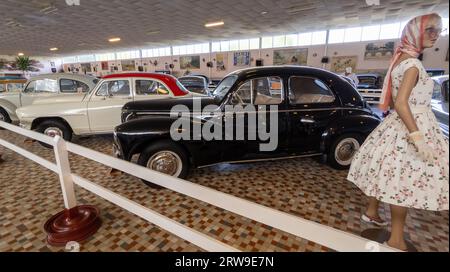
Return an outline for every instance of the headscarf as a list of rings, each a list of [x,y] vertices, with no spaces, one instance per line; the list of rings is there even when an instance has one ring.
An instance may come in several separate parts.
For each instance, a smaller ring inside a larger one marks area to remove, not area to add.
[[[396,49],[392,59],[387,73],[384,81],[380,104],[379,108],[384,111],[388,110],[392,97],[392,81],[391,74],[394,66],[402,54],[402,53],[406,53],[417,59],[424,50],[424,37],[426,24],[432,16],[440,16],[436,14],[429,14],[427,15],[419,16],[409,21],[403,30],[400,43]]]

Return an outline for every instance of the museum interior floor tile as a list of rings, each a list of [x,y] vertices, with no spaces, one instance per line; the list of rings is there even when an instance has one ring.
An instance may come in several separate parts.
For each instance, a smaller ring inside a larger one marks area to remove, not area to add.
[[[359,218],[367,199],[354,185],[346,181],[346,171],[336,171],[312,158],[297,159],[247,164],[223,164],[207,168],[193,170],[188,177],[189,181],[199,184],[325,225],[359,235],[366,229],[371,227],[361,222]],[[72,154],[70,158],[72,169],[75,173],[177,221],[243,251],[330,251],[325,247],[180,194],[165,189],[157,190],[144,185],[139,179],[125,174],[115,177],[108,175],[108,167]],[[5,159],[4,163],[0,165],[0,251],[63,251],[67,249],[47,245],[43,224],[49,217],[63,209],[63,201],[58,178],[56,174],[13,152],[0,147]],[[203,251],[196,246],[136,216],[81,188],[76,188],[78,203],[96,205],[101,211],[102,226],[94,236],[81,245],[80,251]],[[407,222],[407,238],[420,251],[449,251],[449,212],[410,210]],[[54,160],[52,150],[44,148],[37,143],[24,142],[24,138],[0,129],[0,137],[25,148],[49,160]],[[75,138],[75,143],[109,154],[112,150],[110,136]],[[381,215],[389,220],[388,206],[382,206]]]

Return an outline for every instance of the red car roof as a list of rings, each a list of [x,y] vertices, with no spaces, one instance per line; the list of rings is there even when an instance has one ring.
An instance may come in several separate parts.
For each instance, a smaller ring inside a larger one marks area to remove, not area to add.
[[[112,74],[108,75],[102,77],[102,79],[126,78],[134,77],[145,78],[156,79],[161,81],[165,83],[170,89],[174,95],[175,96],[183,96],[189,93],[189,92],[179,87],[178,83],[179,84],[181,85],[176,78],[170,75],[158,73],[120,73],[116,74]]]

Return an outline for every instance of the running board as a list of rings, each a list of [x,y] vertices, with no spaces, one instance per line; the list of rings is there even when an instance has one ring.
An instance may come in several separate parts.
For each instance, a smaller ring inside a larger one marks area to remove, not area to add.
[[[226,161],[197,167],[198,169],[203,168],[210,167],[216,165],[225,163],[232,164],[245,163],[256,162],[273,161],[290,159],[307,157],[311,157],[323,155],[323,153],[315,153],[313,154],[297,155],[293,156],[279,157],[263,159],[239,160],[241,161]]]

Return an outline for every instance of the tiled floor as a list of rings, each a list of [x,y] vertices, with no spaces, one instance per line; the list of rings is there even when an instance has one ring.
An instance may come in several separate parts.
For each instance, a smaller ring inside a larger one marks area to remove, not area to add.
[[[225,164],[192,171],[187,180],[307,219],[358,235],[370,226],[360,223],[359,216],[365,205],[365,198],[359,190],[345,179],[347,171],[336,171],[310,158],[236,165]],[[72,154],[71,163],[73,171],[80,175],[177,221],[244,251],[329,251],[322,246],[182,195],[168,190],[158,190],[147,187],[136,178],[124,174],[118,177],[108,176],[106,167]],[[0,147],[6,161],[0,165],[0,251],[61,251],[66,249],[48,246],[45,242],[44,223],[48,218],[64,208],[57,175],[19,155]],[[81,204],[92,204],[100,208],[103,225],[95,235],[81,246],[81,251],[202,251],[199,248],[82,189],[77,187],[77,198]],[[411,210],[407,223],[407,237],[419,251],[449,251],[449,212],[435,212]],[[0,129],[0,137],[53,161],[53,152],[35,143],[24,143],[24,138]],[[111,136],[76,138],[75,143],[109,154],[111,150]],[[382,215],[388,219],[388,214],[382,206]]]

